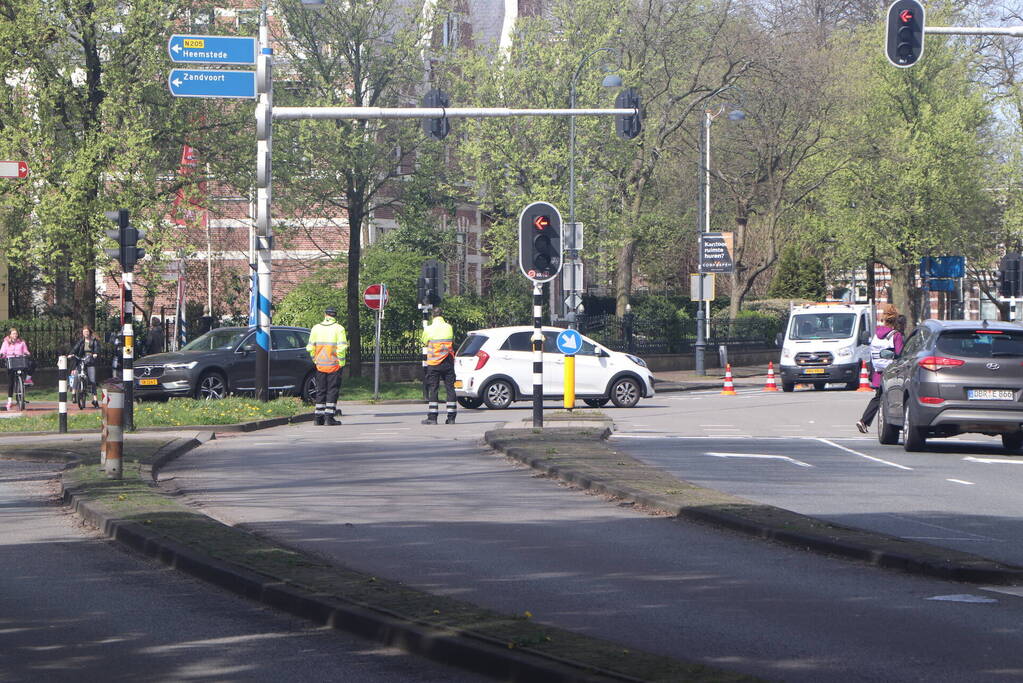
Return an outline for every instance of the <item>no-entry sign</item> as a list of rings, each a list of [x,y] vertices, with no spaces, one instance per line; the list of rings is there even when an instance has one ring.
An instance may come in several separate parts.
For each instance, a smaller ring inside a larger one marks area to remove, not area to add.
[[[380,284],[374,284],[369,286],[364,290],[363,297],[365,305],[373,310],[378,310],[383,308],[388,302],[388,295],[386,285]]]
[[[19,178],[26,178],[29,170],[26,162],[22,161],[0,161],[0,177]]]

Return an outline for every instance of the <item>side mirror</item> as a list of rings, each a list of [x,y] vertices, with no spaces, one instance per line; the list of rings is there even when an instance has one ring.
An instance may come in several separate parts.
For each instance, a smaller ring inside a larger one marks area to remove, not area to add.
[[[860,332],[859,339],[859,344],[864,345],[869,344],[871,339],[871,335],[866,330]]]
[[[775,344],[778,348],[783,346],[783,334],[779,332],[776,336],[775,339]]]
[[[891,360],[897,358],[897,356],[893,349],[884,349],[879,352],[879,356],[882,358]]]
[[[610,354],[604,348],[597,347],[595,350],[595,357],[610,357]]]
[[[238,351],[244,356],[251,352],[255,351],[256,347],[255,343],[250,342],[240,347]]]

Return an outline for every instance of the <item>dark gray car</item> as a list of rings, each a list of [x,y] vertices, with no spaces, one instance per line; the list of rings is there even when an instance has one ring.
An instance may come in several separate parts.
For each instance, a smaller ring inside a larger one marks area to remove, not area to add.
[[[878,418],[878,439],[883,444],[896,444],[901,430],[905,451],[918,451],[924,448],[928,437],[947,437],[968,432],[1001,436],[1004,448],[1017,451],[1023,444],[1023,327],[1013,323],[982,321],[948,321],[926,320],[907,338],[903,350],[883,373],[883,392]]]
[[[136,362],[134,370],[134,391],[137,398],[164,398],[176,396],[215,399],[238,393],[254,393],[256,342],[254,329],[244,327],[228,327],[213,330],[193,340],[176,352],[162,353],[143,357]],[[307,328],[273,326],[271,330],[270,375],[270,391],[300,396],[310,400],[316,369],[306,348],[310,332]]]

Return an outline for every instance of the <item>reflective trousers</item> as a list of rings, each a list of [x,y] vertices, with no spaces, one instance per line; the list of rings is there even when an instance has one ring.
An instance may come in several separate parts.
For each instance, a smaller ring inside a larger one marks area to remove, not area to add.
[[[341,383],[341,369],[334,372],[326,373],[318,371],[315,376],[315,415],[334,416]]]
[[[428,419],[436,420],[439,410],[438,399],[439,387],[442,381],[446,392],[446,412],[449,417],[453,417],[457,410],[456,395],[454,385],[455,380],[454,357],[450,355],[438,365],[430,365],[426,367],[424,383],[426,388],[428,405]]]

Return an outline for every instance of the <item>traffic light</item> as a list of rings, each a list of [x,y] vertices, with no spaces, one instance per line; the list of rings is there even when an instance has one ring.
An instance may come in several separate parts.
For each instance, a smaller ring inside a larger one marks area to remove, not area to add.
[[[441,140],[447,136],[450,131],[450,121],[446,116],[441,118],[423,119],[422,124],[425,133],[432,138],[436,140]],[[450,105],[450,101],[447,95],[443,92],[434,88],[428,92],[424,98],[422,106],[425,108],[446,108]]]
[[[103,249],[107,255],[119,261],[123,271],[132,272],[136,263],[145,256],[145,250],[137,245],[138,241],[145,238],[145,231],[139,230],[129,223],[129,212],[125,209],[106,212],[105,216],[118,225],[117,230],[107,230],[105,235],[118,243],[118,249]]]
[[[534,202],[526,207],[519,216],[519,254],[520,268],[527,278],[536,282],[546,282],[557,276],[562,266],[562,245],[561,241],[562,223],[560,212],[551,204],[544,202]]]
[[[435,259],[430,259],[422,263],[421,274],[417,282],[419,305],[435,306],[440,305],[444,292],[444,265]]]
[[[619,92],[615,102],[615,108],[622,109],[635,109],[636,113],[629,115],[616,115],[616,131],[619,136],[625,139],[632,139],[638,136],[642,130],[641,113],[641,101],[636,89],[630,88]]]
[[[1003,297],[1017,297],[1023,294],[1023,289],[1020,277],[1021,275],[1021,262],[1023,258],[1020,253],[1008,253],[1001,259],[999,271],[999,294]]]
[[[896,67],[909,67],[916,63],[922,55],[924,44],[925,10],[918,0],[896,0],[889,8],[888,13],[886,39],[886,53],[890,62]]]

